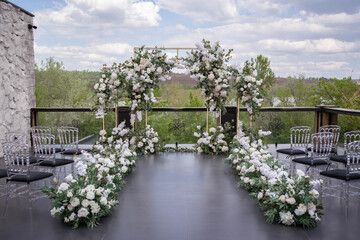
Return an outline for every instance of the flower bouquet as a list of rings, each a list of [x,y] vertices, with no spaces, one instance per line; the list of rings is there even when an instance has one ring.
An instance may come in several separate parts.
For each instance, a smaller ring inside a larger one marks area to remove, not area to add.
[[[217,126],[219,127],[213,128],[213,127],[209,129],[209,133],[205,132],[197,133],[199,132],[194,132],[194,136],[198,137],[199,138],[197,142],[194,147],[199,153],[214,154],[227,154],[229,150],[227,142],[223,139],[225,139],[224,130],[222,126]],[[201,131],[201,127],[199,125],[197,129]]]

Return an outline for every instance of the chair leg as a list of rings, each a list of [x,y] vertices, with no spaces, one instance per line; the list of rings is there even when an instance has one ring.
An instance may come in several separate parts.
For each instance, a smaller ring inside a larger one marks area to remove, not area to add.
[[[294,163],[291,159],[290,166],[290,173],[288,173],[292,176],[295,175],[296,171],[296,166],[295,161]]]
[[[10,193],[9,184],[7,181],[6,186],[6,197],[4,210],[3,214],[3,218],[5,218],[5,216],[8,206],[8,201],[10,197]]]
[[[344,184],[346,184],[345,189],[345,216],[347,220],[348,218],[348,212],[349,196],[349,181],[348,181]]]
[[[28,200],[29,210],[33,209],[32,208],[32,203],[31,194],[31,190],[30,183],[27,184],[28,192]]]

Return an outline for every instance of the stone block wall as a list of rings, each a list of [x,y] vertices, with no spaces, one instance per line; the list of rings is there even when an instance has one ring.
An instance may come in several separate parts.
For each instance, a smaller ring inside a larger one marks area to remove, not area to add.
[[[0,143],[4,142],[4,134],[9,131],[29,132],[30,124],[30,108],[35,107],[35,86],[34,63],[34,40],[33,29],[28,29],[28,24],[33,24],[33,16],[20,8],[6,1],[0,0]],[[0,147],[0,156],[2,156],[2,147]]]

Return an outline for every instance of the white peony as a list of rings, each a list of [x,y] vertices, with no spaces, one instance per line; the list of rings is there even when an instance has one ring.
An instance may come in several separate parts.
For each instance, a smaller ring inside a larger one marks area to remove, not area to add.
[[[298,208],[294,211],[297,216],[300,216],[306,213],[307,209],[306,205],[302,204],[299,204]]]
[[[291,225],[294,221],[293,217],[294,217],[292,213],[289,211],[285,212],[281,212],[279,213],[281,221],[284,225]]]
[[[86,198],[90,200],[91,200],[95,198],[95,193],[93,191],[89,191],[88,193],[87,191]]]
[[[89,213],[87,209],[86,208],[83,208],[79,209],[78,213],[78,217],[87,217]]]
[[[71,199],[70,203],[72,207],[76,207],[80,204],[80,200],[76,197],[72,199]]]

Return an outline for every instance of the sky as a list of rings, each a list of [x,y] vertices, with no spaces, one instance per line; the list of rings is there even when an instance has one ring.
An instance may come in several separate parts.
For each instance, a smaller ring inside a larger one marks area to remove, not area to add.
[[[269,58],[276,76],[334,77],[341,78],[350,76],[354,79],[360,79],[360,0],[354,0],[157,0],[53,0],[9,0],[15,4],[35,14],[34,24],[38,27],[35,31],[35,60],[38,64],[50,57],[62,62],[67,70],[82,70],[99,71],[104,63],[110,65],[114,62],[119,63],[132,57],[134,46],[180,47],[193,47],[204,38],[213,42],[218,41],[226,49],[233,49],[231,65],[242,66],[244,62],[261,54]],[[186,51],[181,51],[179,55],[184,56]],[[172,56],[175,52],[167,51]]]

